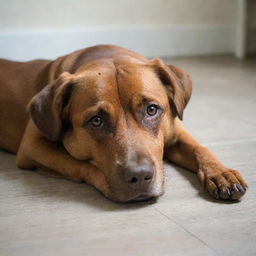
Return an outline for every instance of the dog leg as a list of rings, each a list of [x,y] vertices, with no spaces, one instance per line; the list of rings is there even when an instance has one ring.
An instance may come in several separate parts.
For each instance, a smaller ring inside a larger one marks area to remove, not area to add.
[[[26,169],[34,169],[39,168],[43,169],[52,170],[69,179],[80,182],[84,181],[89,184],[93,185],[101,190],[104,190],[105,180],[101,171],[96,167],[87,161],[82,161],[74,159],[61,145],[59,146],[52,142],[44,138],[39,131],[35,126],[31,120],[27,127],[20,146],[18,151],[17,158],[16,162],[19,168]]]
[[[240,198],[244,195],[247,188],[247,184],[241,176],[239,172],[228,168],[221,164],[214,154],[206,148],[199,144],[182,126],[181,122],[178,120],[176,120],[175,127],[175,143],[172,145],[166,147],[165,152],[165,157],[172,162],[180,166],[197,173],[198,178],[205,187],[211,196],[217,199],[227,199],[236,200]]]

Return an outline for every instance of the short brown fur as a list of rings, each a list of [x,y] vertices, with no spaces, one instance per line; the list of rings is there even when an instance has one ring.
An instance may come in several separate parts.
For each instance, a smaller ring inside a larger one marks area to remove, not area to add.
[[[0,147],[17,154],[17,164],[20,168],[29,169],[38,168],[59,174],[69,179],[86,182],[94,186],[110,199],[121,202],[142,200],[162,195],[164,190],[163,163],[164,157],[176,164],[196,173],[204,186],[214,198],[237,200],[244,195],[247,185],[239,173],[222,165],[210,151],[195,141],[182,125],[183,112],[191,96],[192,84],[190,77],[186,72],[172,65],[167,65],[159,59],[150,61],[135,53],[120,47],[107,45],[100,45],[75,52],[52,61],[38,60],[24,63],[0,60]],[[141,172],[145,172],[142,181],[138,182]]]

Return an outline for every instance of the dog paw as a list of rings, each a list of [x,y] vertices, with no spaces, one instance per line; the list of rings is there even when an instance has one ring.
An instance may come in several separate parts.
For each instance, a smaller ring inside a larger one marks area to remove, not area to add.
[[[200,170],[198,174],[199,178],[204,185],[205,183],[205,188],[206,188],[210,195],[216,199],[229,200],[237,200],[241,198],[245,193],[247,188],[247,184],[241,176],[239,172],[234,170],[228,169],[226,169],[222,171],[218,171],[211,173],[204,172]]]

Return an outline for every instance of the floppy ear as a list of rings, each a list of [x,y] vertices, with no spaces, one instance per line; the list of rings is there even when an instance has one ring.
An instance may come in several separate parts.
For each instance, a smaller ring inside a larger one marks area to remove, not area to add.
[[[64,108],[67,107],[69,99],[71,95],[74,84],[74,76],[67,72],[64,72],[55,80],[50,84],[43,88],[39,93],[34,96],[30,102],[28,107],[30,112],[31,117],[36,125],[40,130],[46,138],[52,141],[56,141],[60,138],[64,113]]]
[[[190,98],[192,91],[192,82],[190,76],[186,72],[179,68],[172,65],[166,64],[159,59],[153,59],[152,63],[158,76],[164,85],[166,89],[170,104],[174,112],[174,114],[178,116],[181,121],[183,117],[183,112]]]

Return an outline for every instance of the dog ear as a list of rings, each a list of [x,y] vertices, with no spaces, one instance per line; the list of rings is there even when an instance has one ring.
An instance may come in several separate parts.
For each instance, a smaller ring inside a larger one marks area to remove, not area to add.
[[[191,96],[192,90],[192,82],[190,76],[186,72],[179,68],[172,65],[166,64],[159,59],[153,59],[152,63],[157,74],[161,81],[164,85],[166,89],[170,104],[174,112],[179,118],[181,121],[183,118],[183,112]]]
[[[33,97],[29,104],[28,108],[30,112],[31,117],[36,125],[40,130],[46,138],[52,141],[57,141],[60,137],[63,123],[64,113],[68,104],[74,85],[74,76],[67,72],[64,72],[55,80],[50,84],[45,87],[37,94]]]

